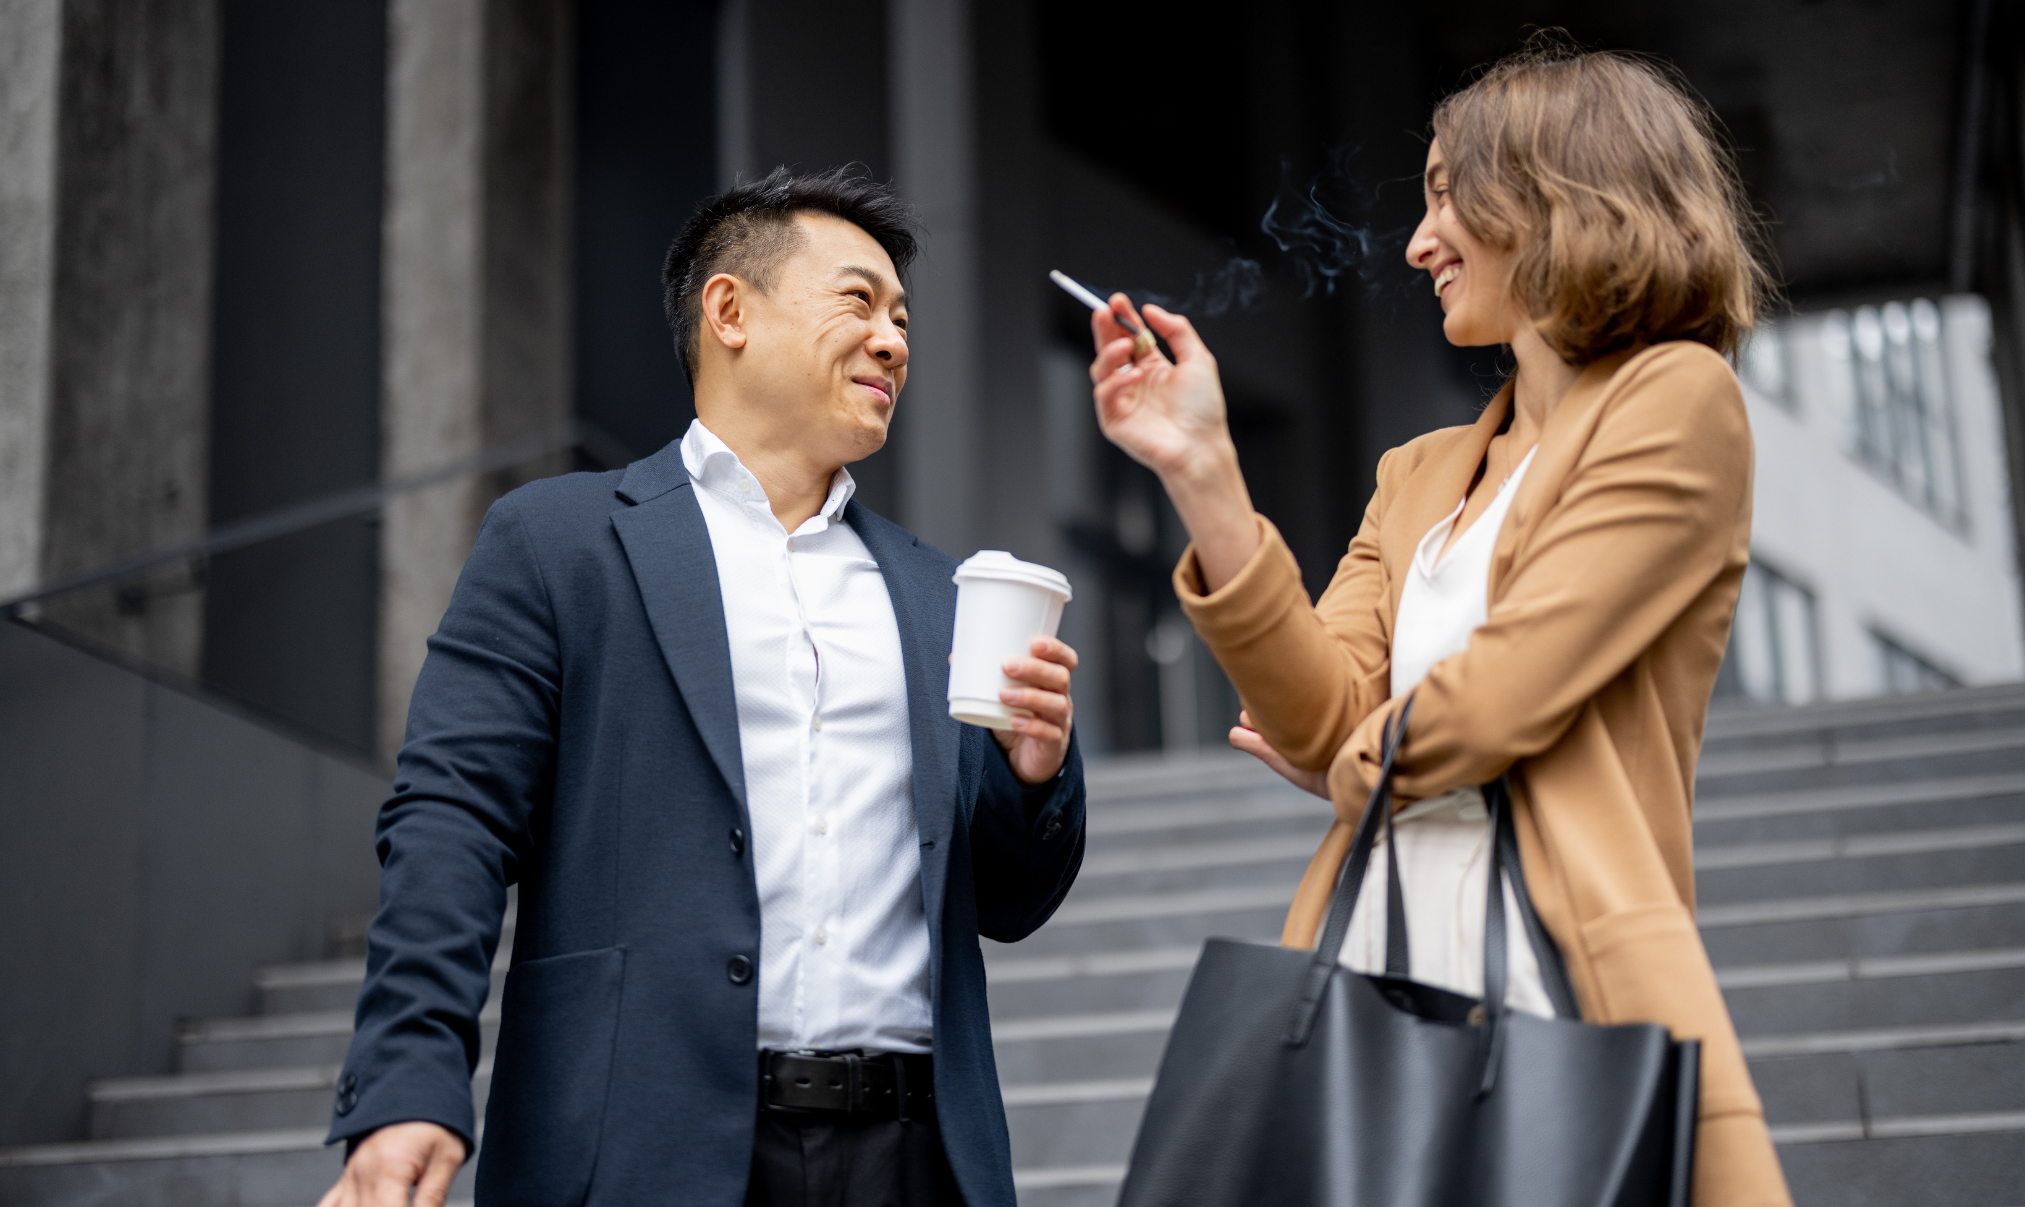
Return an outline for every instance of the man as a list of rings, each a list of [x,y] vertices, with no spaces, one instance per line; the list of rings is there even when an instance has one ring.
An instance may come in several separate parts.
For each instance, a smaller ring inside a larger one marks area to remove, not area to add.
[[[855,503],[847,464],[881,448],[907,368],[906,303],[899,276],[915,251],[911,216],[889,190],[846,172],[796,178],[782,170],[704,204],[669,251],[667,309],[696,400],[697,420],[681,440],[622,472],[545,479],[505,496],[488,515],[417,684],[396,783],[377,826],[383,881],[353,1045],[339,1079],[332,1137],[353,1149],[325,1205],[438,1204],[474,1141],[470,1083],[508,885],[519,883],[513,962],[505,986],[477,1195],[490,1204],[1014,1204],[1009,1146],[993,1061],[979,935],[1016,941],[1042,924],[1067,892],[1082,858],[1084,794],[1068,689],[1076,654],[1052,639],[1008,663],[1005,702],[1032,713],[1004,733],[952,722],[944,698],[954,613],[953,560]]]

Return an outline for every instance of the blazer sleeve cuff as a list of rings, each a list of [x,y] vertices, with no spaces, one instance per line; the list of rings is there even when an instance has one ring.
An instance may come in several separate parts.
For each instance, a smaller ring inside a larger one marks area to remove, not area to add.
[[[1216,591],[1206,592],[1196,549],[1192,543],[1185,549],[1173,575],[1173,585],[1184,611],[1201,638],[1214,649],[1246,645],[1272,629],[1294,607],[1310,607],[1298,564],[1277,528],[1263,516],[1256,516],[1261,544],[1237,575]]]
[[[341,1071],[335,1089],[335,1113],[325,1144],[344,1143],[347,1157],[370,1133],[394,1124],[410,1122],[432,1122],[458,1135],[465,1145],[467,1159],[476,1152],[473,1096],[468,1078],[457,1084],[445,1084],[441,1078],[408,1076],[397,1080],[371,1074],[360,1075],[348,1067]]]

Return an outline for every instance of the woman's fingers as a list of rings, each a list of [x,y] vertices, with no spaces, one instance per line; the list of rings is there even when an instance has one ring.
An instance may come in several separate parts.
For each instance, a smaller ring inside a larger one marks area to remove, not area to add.
[[[1293,765],[1261,735],[1249,727],[1249,717],[1241,714],[1241,725],[1229,731],[1229,741],[1234,748],[1258,758],[1278,774],[1296,786],[1312,794],[1328,798],[1327,772],[1304,770]]]
[[[1114,335],[1107,341],[1099,339],[1098,353],[1090,368],[1092,383],[1103,383],[1132,363],[1131,354],[1132,342],[1129,334],[1122,337]]]
[[[1150,303],[1141,309],[1142,317],[1157,335],[1166,341],[1175,352],[1175,363],[1179,364],[1202,358],[1213,359],[1207,348],[1187,318]]]

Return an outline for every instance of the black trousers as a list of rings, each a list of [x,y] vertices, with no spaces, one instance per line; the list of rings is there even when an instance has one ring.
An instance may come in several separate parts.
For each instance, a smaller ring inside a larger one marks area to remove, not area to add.
[[[963,1201],[947,1160],[938,1127],[933,1121],[855,1120],[849,1116],[799,1115],[761,1109],[757,1123],[746,1207],[962,1207]]]

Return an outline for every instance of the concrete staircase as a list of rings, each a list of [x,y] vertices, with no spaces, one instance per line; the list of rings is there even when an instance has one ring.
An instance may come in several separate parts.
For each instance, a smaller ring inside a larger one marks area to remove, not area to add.
[[[1696,823],[1699,917],[1800,1207],[2025,1204],[2025,688],[2012,687],[1777,711],[1718,711],[1705,740]],[[1094,772],[1091,849],[1078,885],[1051,925],[1022,945],[992,950],[994,1017],[1023,1207],[1096,1207],[1112,1203],[1163,1040],[1200,940],[1212,934],[1275,940],[1296,881],[1329,818],[1323,804],[1230,756],[1206,756],[1184,763],[1117,763]]]
[[[1784,711],[1718,712],[1706,742],[1696,829],[1702,925],[1801,1205],[2025,1205],[2025,688],[2011,687]],[[1297,878],[1327,822],[1327,808],[1241,757],[1222,753],[1093,767],[1090,853],[1077,887],[1049,927],[1018,946],[987,945],[999,1057],[1023,1207],[1094,1207],[1112,1202],[1163,1041],[1201,940],[1213,934],[1275,939]],[[250,1016],[186,1024],[177,1076],[93,1083],[88,1141],[0,1151],[0,1204],[309,1206],[337,1176],[339,1156],[320,1147],[361,973],[356,929],[336,939],[338,959],[258,970]],[[470,1198],[468,1166],[452,1201]]]

